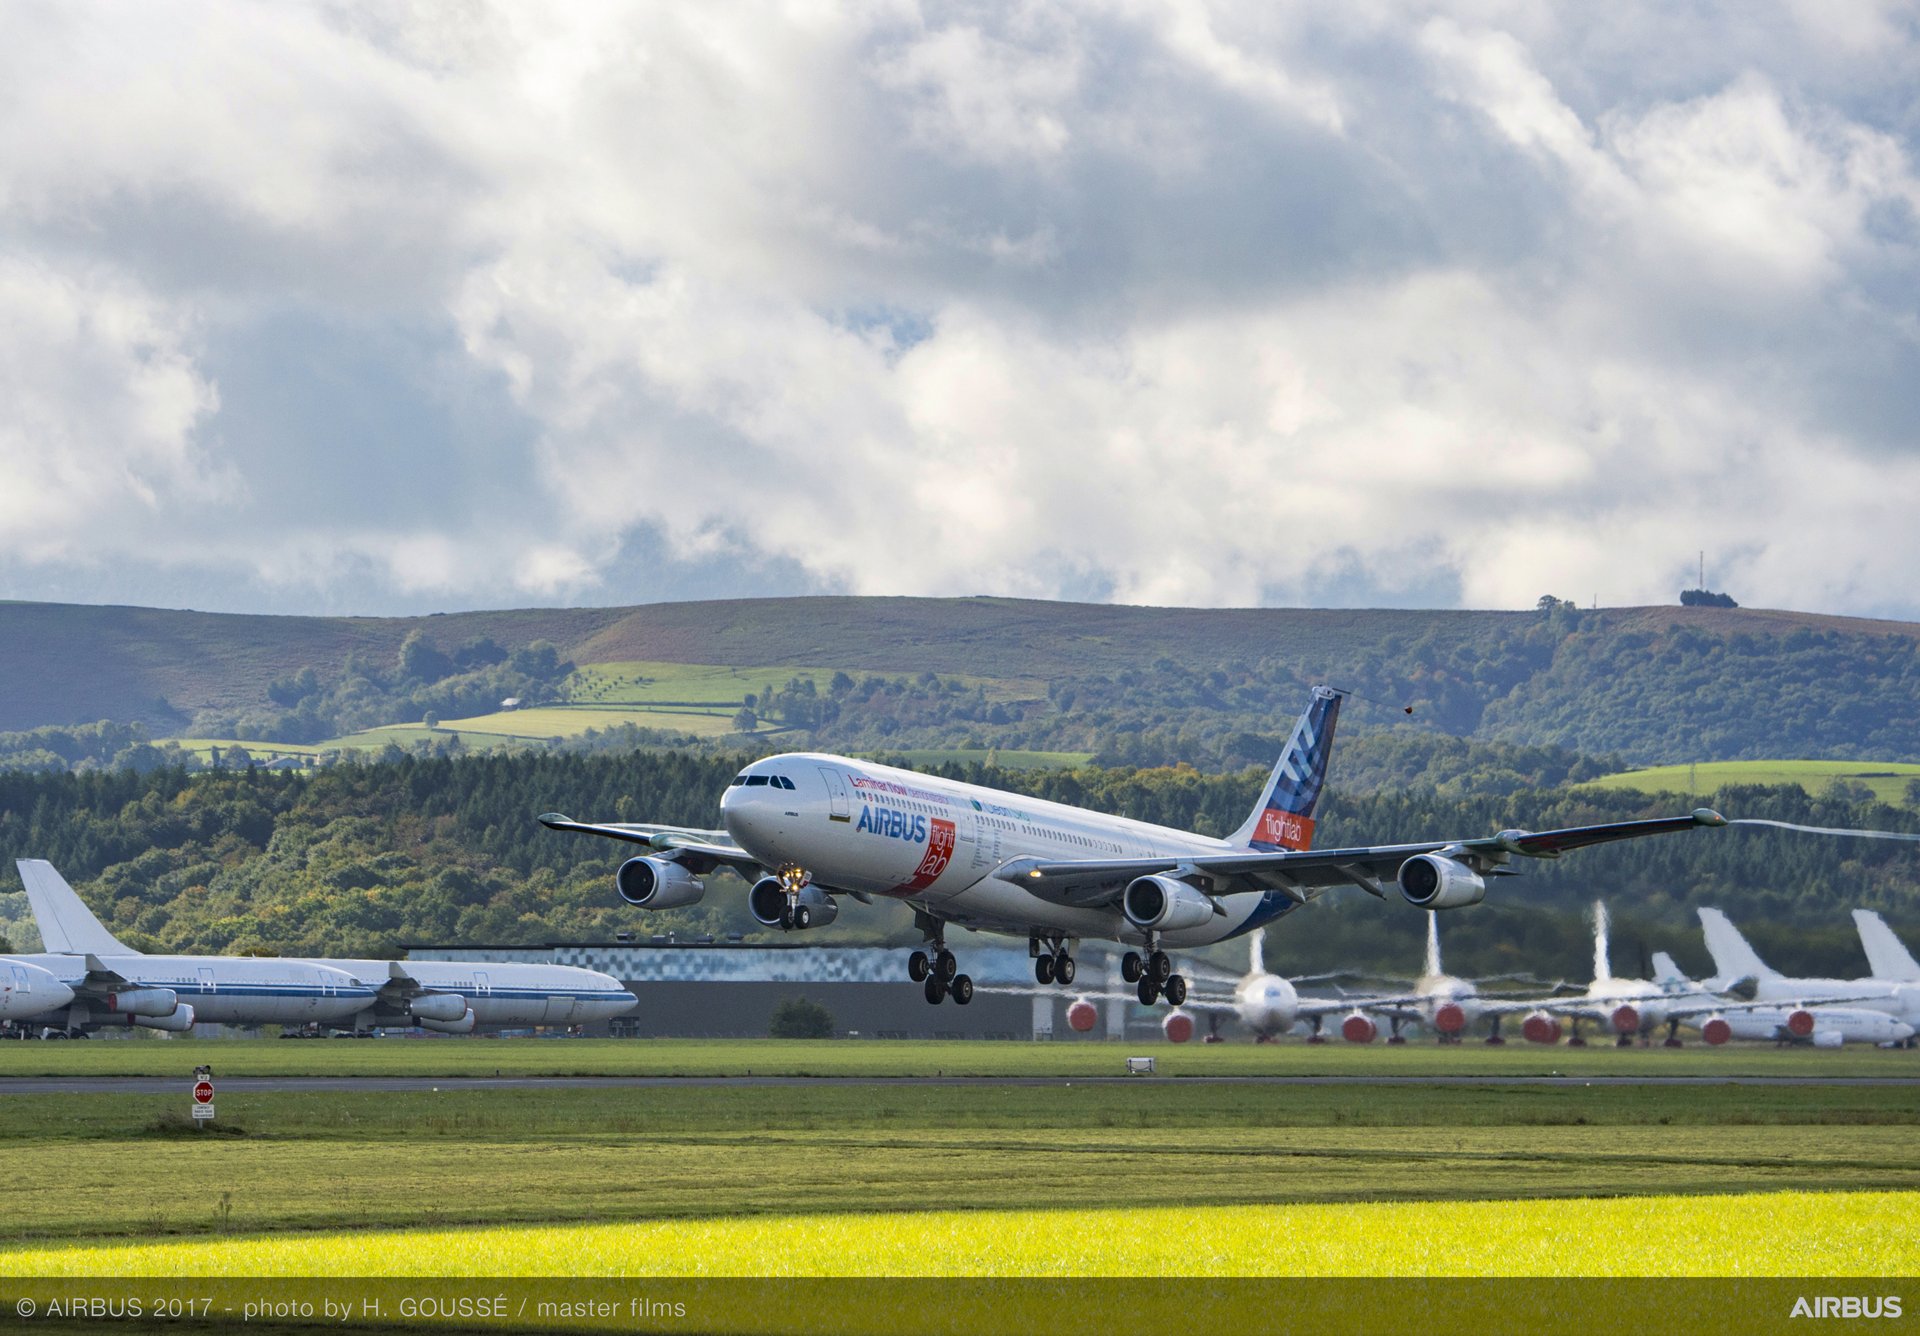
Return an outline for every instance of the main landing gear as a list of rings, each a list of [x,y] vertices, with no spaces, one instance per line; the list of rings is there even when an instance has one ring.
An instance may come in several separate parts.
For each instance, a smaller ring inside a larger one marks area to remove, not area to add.
[[[1030,952],[1034,957],[1035,980],[1041,985],[1056,984],[1069,987],[1073,982],[1077,972],[1075,960],[1065,939],[1057,936],[1050,939],[1043,939],[1036,936],[1030,940]]]
[[[1162,996],[1176,1007],[1184,1004],[1188,994],[1187,980],[1174,972],[1171,958],[1156,946],[1144,957],[1138,952],[1128,950],[1122,958],[1122,976],[1126,981],[1137,985],[1136,994],[1142,1005],[1151,1005]]]
[[[959,972],[957,958],[947,949],[943,938],[936,933],[930,935],[929,945],[933,950],[915,950],[909,957],[908,971],[911,979],[924,984],[924,994],[928,1003],[938,1005],[950,995],[957,1005],[968,1005],[974,997],[974,983],[969,975]]]

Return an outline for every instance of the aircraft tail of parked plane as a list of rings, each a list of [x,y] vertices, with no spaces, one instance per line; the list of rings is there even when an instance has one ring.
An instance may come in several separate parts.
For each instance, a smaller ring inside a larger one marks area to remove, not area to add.
[[[40,928],[45,951],[60,954],[92,954],[104,956],[133,956],[141,953],[125,945],[106,928],[53,866],[45,860],[22,859],[16,861],[35,918]]]
[[[1718,909],[1702,908],[1697,911],[1704,930],[1708,950],[1716,968],[1716,979],[1709,982],[1708,987],[1723,988],[1743,979],[1770,979],[1780,977],[1778,972],[1764,962],[1727,916]]]
[[[1341,697],[1332,687],[1316,686],[1308,708],[1299,719],[1262,792],[1260,802],[1229,842],[1265,852],[1310,849],[1314,828],[1313,812],[1323,787],[1331,754]]]
[[[1871,978],[1899,982],[1920,982],[1920,964],[1877,912],[1855,908],[1853,915],[1863,948],[1869,962]]]

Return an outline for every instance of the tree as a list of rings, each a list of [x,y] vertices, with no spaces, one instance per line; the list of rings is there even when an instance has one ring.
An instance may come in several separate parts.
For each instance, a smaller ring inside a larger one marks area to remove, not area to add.
[[[425,729],[429,731],[435,731],[439,726],[440,721],[438,715],[435,711],[429,710],[424,713],[422,722]]]
[[[775,1007],[770,1022],[769,1034],[771,1038],[792,1039],[824,1039],[834,1037],[835,1023],[831,1012],[821,1004],[801,996],[784,1000]]]
[[[753,733],[757,726],[757,715],[751,707],[743,707],[733,718],[733,727],[735,732],[742,733]]]
[[[436,682],[449,675],[454,668],[451,659],[425,638],[417,627],[404,640],[398,655],[398,665],[402,678],[429,684]]]

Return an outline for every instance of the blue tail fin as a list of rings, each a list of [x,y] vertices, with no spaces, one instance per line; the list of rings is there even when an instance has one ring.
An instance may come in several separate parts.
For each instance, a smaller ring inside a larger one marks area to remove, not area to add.
[[[1341,698],[1332,688],[1316,686],[1308,708],[1300,718],[1265,787],[1259,804],[1231,840],[1235,843],[1262,850],[1310,848],[1314,826],[1313,813],[1324,784]]]

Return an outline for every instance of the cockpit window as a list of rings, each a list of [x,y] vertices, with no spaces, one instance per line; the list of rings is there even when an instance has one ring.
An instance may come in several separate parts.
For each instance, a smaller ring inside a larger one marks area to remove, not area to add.
[[[729,783],[728,788],[744,785],[747,781],[749,777],[743,773],[734,777]]]
[[[783,789],[791,791],[795,789],[795,786],[791,779],[785,776],[773,776],[773,782]]]
[[[746,778],[745,783],[748,787],[759,786],[764,786],[768,784],[768,780],[766,776],[762,775],[751,775]]]

